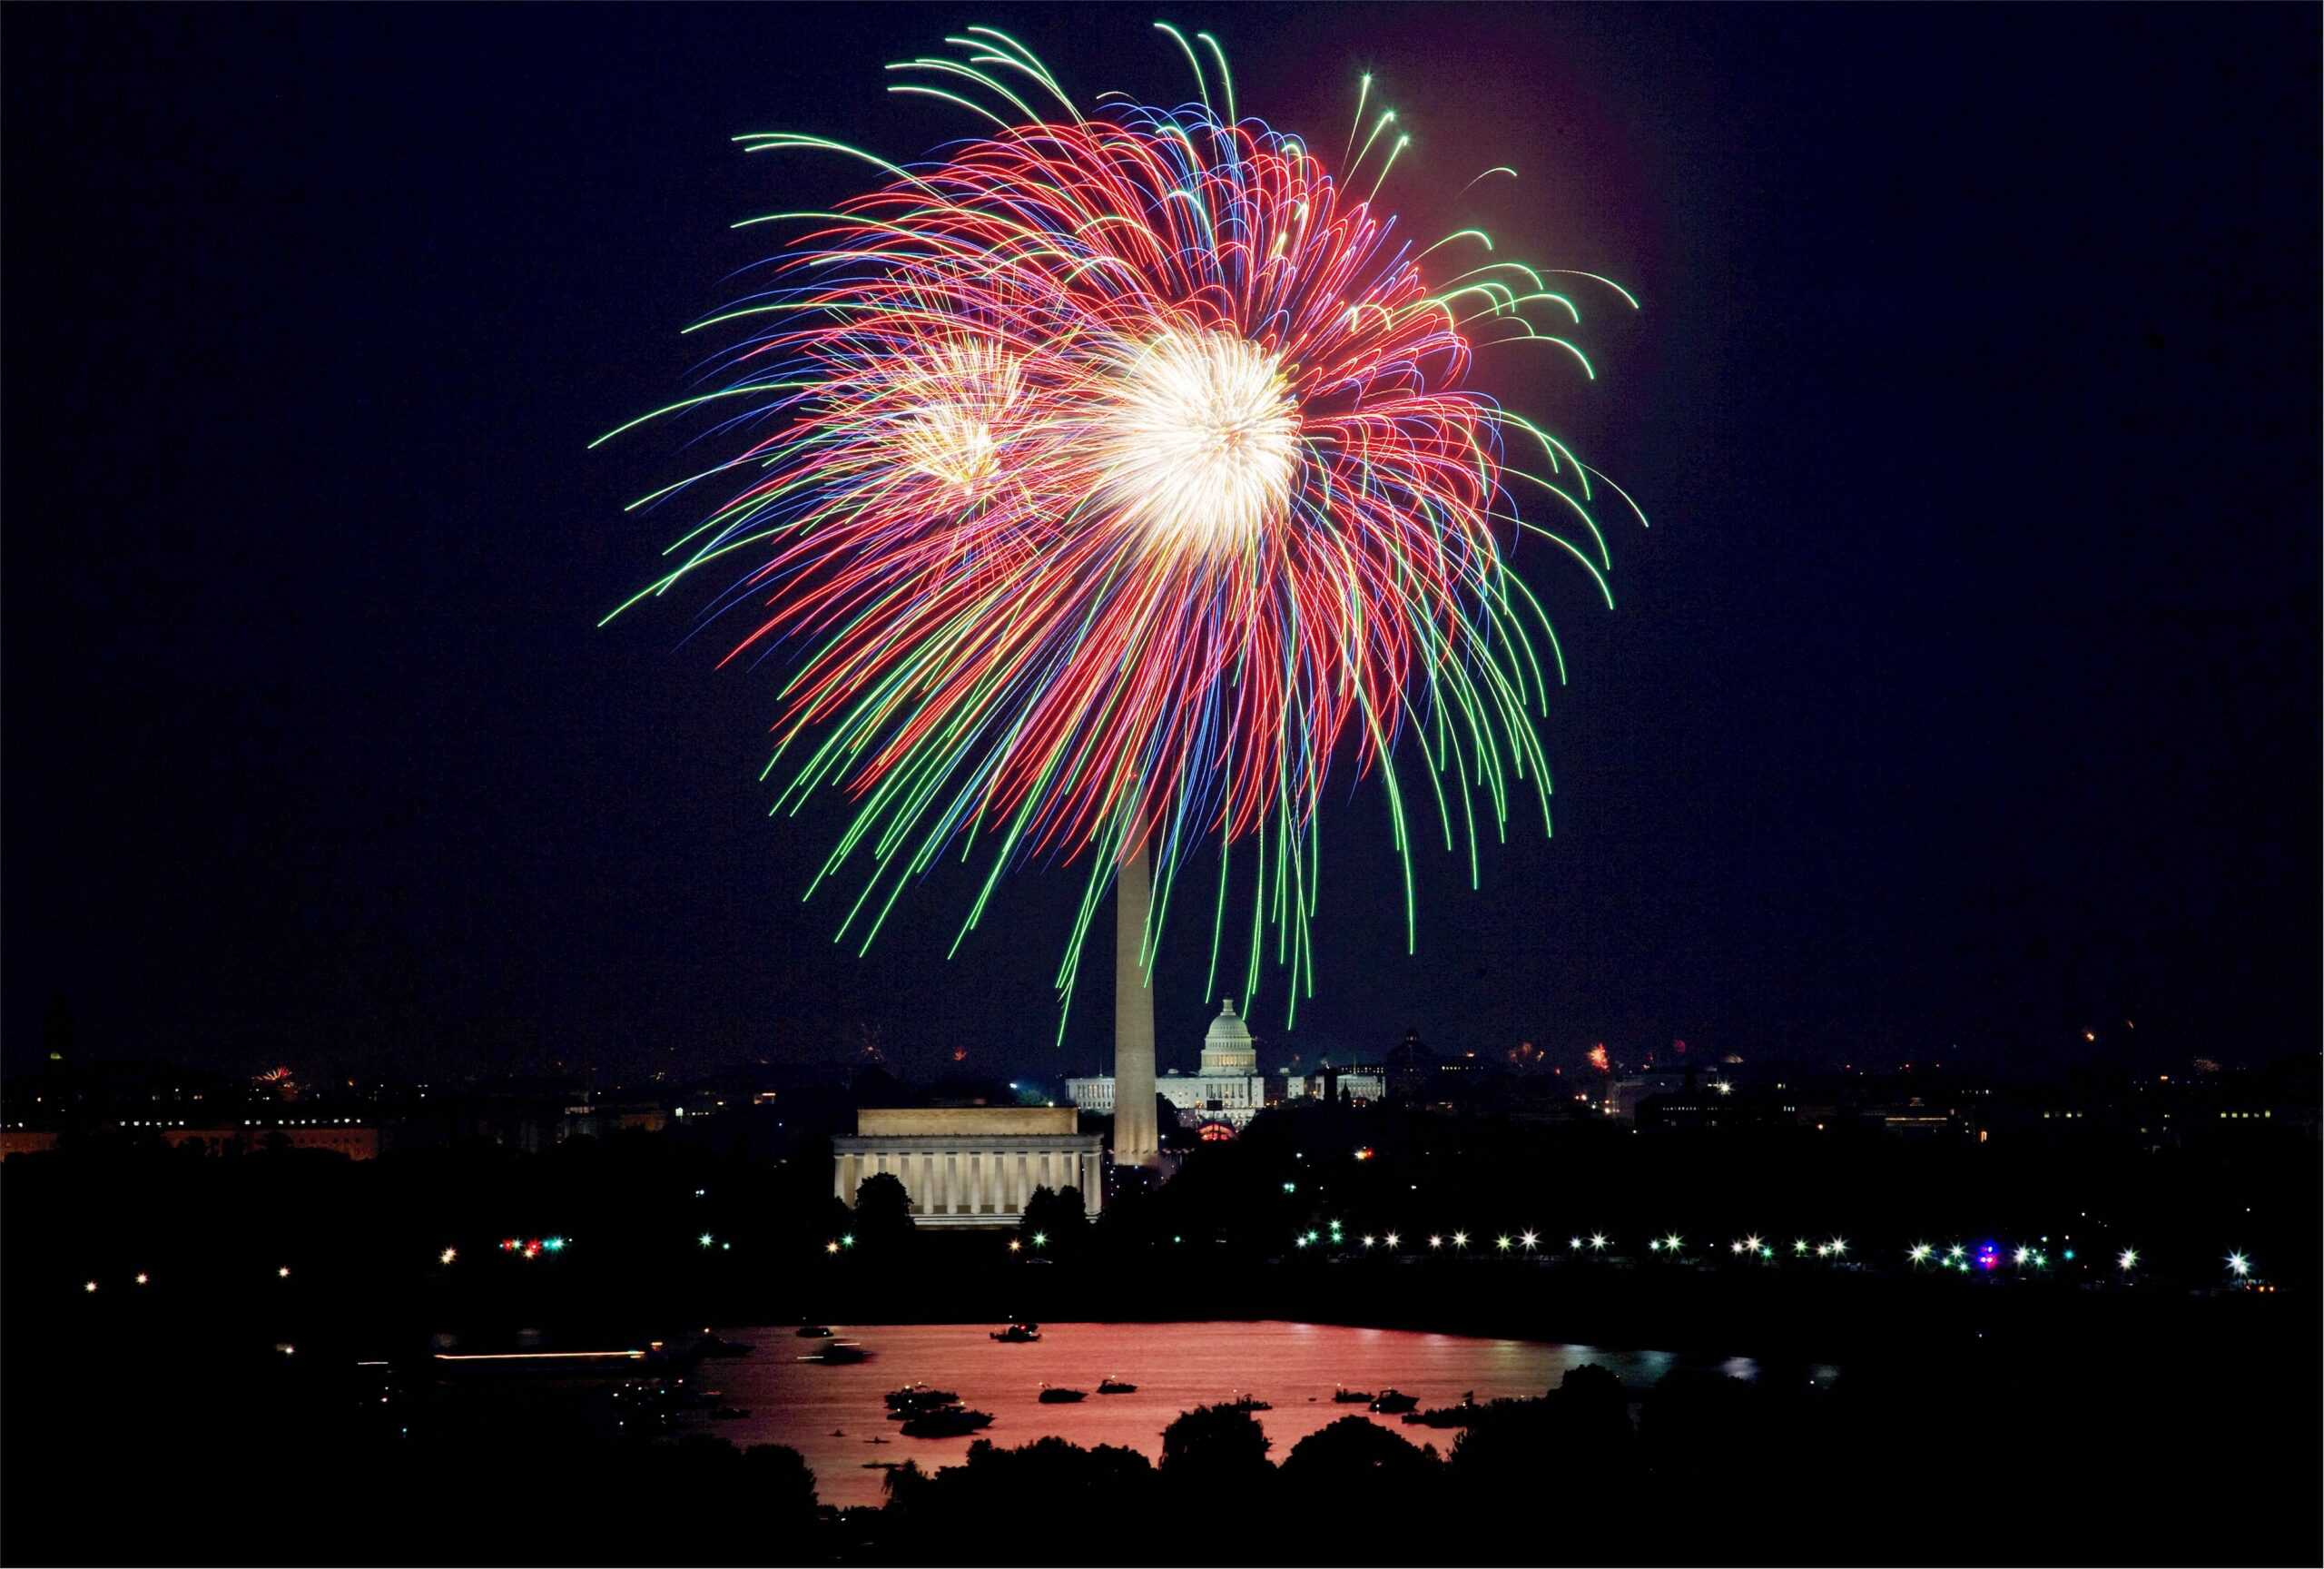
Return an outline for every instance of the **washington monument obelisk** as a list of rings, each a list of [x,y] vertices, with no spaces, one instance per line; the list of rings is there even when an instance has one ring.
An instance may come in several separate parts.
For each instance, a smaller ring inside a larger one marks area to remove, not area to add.
[[[1151,879],[1147,849],[1141,844],[1124,854],[1118,866],[1117,893],[1113,1161],[1118,1165],[1152,1167],[1158,1161],[1153,1000],[1140,960],[1151,903]]]

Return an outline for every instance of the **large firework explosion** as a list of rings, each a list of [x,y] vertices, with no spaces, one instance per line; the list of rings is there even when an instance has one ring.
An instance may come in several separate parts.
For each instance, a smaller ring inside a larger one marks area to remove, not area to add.
[[[787,765],[774,811],[836,784],[860,809],[814,882],[863,867],[841,933],[868,947],[901,891],[947,853],[988,867],[954,949],[977,924],[1004,871],[1030,858],[1086,864],[1087,888],[1057,979],[1068,1005],[1088,925],[1126,860],[1151,857],[1155,892],[1142,950],[1148,969],[1178,873],[1208,843],[1219,847],[1209,961],[1216,979],[1232,877],[1255,888],[1244,994],[1256,993],[1270,927],[1291,1014],[1312,985],[1317,812],[1334,762],[1384,781],[1413,939],[1410,796],[1394,766],[1400,747],[1418,755],[1447,850],[1504,835],[1520,791],[1534,794],[1547,832],[1549,778],[1535,725],[1563,662],[1542,607],[1509,565],[1503,543],[1532,533],[1571,552],[1612,604],[1592,493],[1607,482],[1554,438],[1466,383],[1475,348],[1524,339],[1589,362],[1551,328],[1581,318],[1549,271],[1495,258],[1485,232],[1467,228],[1423,247],[1400,237],[1377,192],[1407,140],[1362,88],[1336,177],[1310,146],[1236,113],[1224,53],[1206,33],[1211,72],[1184,35],[1161,24],[1194,66],[1200,103],[1157,109],[1110,94],[1085,113],[1022,44],[988,27],[948,40],[962,55],[913,60],[893,91],[945,98],[992,127],[910,168],[811,135],[740,137],[748,150],[817,150],[863,160],[884,180],[834,210],[750,219],[800,227],[761,289],[693,327],[740,336],[704,370],[710,389],[619,428],[690,411],[728,415],[710,431],[741,449],[634,505],[665,502],[718,480],[743,486],[669,548],[677,564],[629,605],[708,568],[742,569],[703,614],[749,613],[728,661],[783,644],[796,651],[766,775]],[[1534,494],[1555,527],[1521,514],[1513,481]]]

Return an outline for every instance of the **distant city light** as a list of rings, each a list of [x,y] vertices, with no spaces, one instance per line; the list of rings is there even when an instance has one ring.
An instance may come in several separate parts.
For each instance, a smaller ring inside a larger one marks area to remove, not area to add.
[[[1538,1238],[1538,1234],[1531,1229],[1521,1233],[1520,1240],[1525,1249],[1531,1250],[1537,1246]]]
[[[852,1233],[843,1233],[840,1238],[842,1247],[851,1248],[855,1245],[856,1238]],[[1041,1238],[1037,1237],[1035,1241],[1039,1242]]]
[[[1286,1181],[1282,1184],[1282,1190],[1286,1194],[1294,1194],[1296,1190],[1296,1183],[1293,1181]]]
[[[1835,1238],[1830,1245],[1833,1254],[1837,1257],[1845,1257],[1847,1250],[1847,1243],[1844,1238]]]
[[[1809,1250],[1810,1245],[1806,1239],[1796,1239],[1793,1245],[1795,1256],[1805,1256]]]
[[[2015,1248],[2013,1257],[2014,1265],[2024,1268],[2032,1258],[2032,1250],[2029,1247],[2022,1245]]]
[[[1829,1258],[1831,1249],[1828,1243],[1816,1246],[1815,1254],[1817,1258]]]
[[[291,1271],[288,1266],[279,1267],[277,1272],[278,1278],[286,1279],[290,1278]]]
[[[146,1273],[141,1271],[135,1275],[134,1279],[135,1285],[143,1286],[149,1283],[149,1278]],[[2242,1272],[2239,1269],[2239,1273]]]
[[[1676,1252],[1680,1249],[1681,1240],[1678,1234],[1673,1233],[1663,1238],[1666,1250]]]
[[[84,1293],[92,1294],[97,1291],[99,1288],[97,1280],[92,1279],[84,1282]]]
[[[2126,1248],[2119,1256],[2117,1261],[2121,1269],[2126,1272],[2132,1270],[2138,1263],[2139,1256],[2135,1248]]]
[[[1427,1239],[1429,1248],[1437,1248],[1443,1247],[1443,1238],[1441,1235],[1432,1234]]]
[[[2247,1256],[2240,1252],[2232,1252],[2227,1257],[2226,1263],[2230,1272],[2239,1278],[2247,1277],[2250,1270],[2250,1264]],[[139,1278],[142,1284],[143,1277]]]
[[[1742,1244],[1745,1250],[1755,1254],[1763,1251],[1762,1238],[1755,1234],[1747,1236]]]
[[[1037,1231],[1032,1238],[1033,1245],[1037,1248],[1045,1247],[1047,1240],[1046,1232]]]
[[[699,1235],[696,1239],[699,1245],[704,1248],[707,1248],[713,1246],[714,1239],[712,1234],[706,1232]]]
[[[1301,1233],[1295,1239],[1295,1247],[1303,1248],[1308,1246],[1310,1239],[1308,1234]]]
[[[1603,1250],[1609,1244],[1609,1238],[1604,1233],[1593,1233],[1590,1238],[1590,1245],[1593,1250]]]
[[[1499,1250],[1506,1251],[1512,1247],[1512,1239],[1506,1233],[1498,1237],[1496,1240],[1496,1246]]]
[[[840,1251],[840,1244],[835,1240],[830,1240],[824,1245],[827,1255],[837,1255]],[[1012,1240],[1010,1245],[1013,1251],[1017,1244]]]
[[[1728,1095],[1732,1093],[1734,1087],[1731,1081],[1721,1080],[1714,1082],[1713,1088],[1721,1095]]]
[[[1393,1248],[1399,1245],[1399,1235],[1393,1231],[1387,1232],[1384,1238],[1385,1245]]]
[[[1925,1242],[1915,1245],[1908,1252],[1909,1260],[1916,1266],[1926,1263],[1933,1251],[1932,1246]]]
[[[438,1260],[440,1265],[448,1266],[455,1262],[458,1255],[455,1248],[447,1246],[438,1253]]]
[[[1375,1239],[1372,1234],[1365,1234],[1361,1238],[1362,1246],[1367,1248],[1372,1248],[1374,1244]]]
[[[1964,1258],[1965,1250],[1962,1245],[1955,1244],[1947,1249],[1946,1257],[1949,1261],[1960,1262]]]
[[[1659,1252],[1661,1248],[1661,1241],[1658,1238],[1649,1240],[1648,1245],[1650,1252]]]
[[[1465,1246],[1468,1240],[1468,1234],[1464,1231],[1456,1230],[1452,1238],[1453,1245],[1457,1248]]]
[[[566,1245],[566,1238],[559,1236],[547,1238],[542,1245],[549,1253],[561,1252]]]

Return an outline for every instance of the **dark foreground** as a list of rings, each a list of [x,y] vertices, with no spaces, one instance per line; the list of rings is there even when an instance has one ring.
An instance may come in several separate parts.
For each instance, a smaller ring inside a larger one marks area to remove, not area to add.
[[[2049,1317],[1990,1315],[1991,1329],[1950,1335],[1925,1323],[1888,1340],[1859,1320],[1846,1372],[1833,1388],[1675,1373],[1632,1407],[1613,1376],[1590,1368],[1531,1400],[1490,1405],[1453,1428],[1386,1430],[1360,1421],[1326,1429],[1278,1454],[1243,1414],[1201,1410],[1171,1426],[1158,1466],[1135,1452],[1043,1442],[1019,1450],[976,1449],[964,1468],[894,1474],[884,1509],[819,1509],[813,1477],[788,1448],[737,1449],[715,1437],[658,1438],[652,1422],[622,1422],[612,1379],[511,1378],[448,1386],[426,1357],[401,1353],[379,1368],[323,1330],[310,1343],[251,1341],[241,1306],[108,1288],[62,1315],[45,1302],[10,1307],[6,1353],[5,1554],[8,1563],[855,1563],[1194,1562],[1812,1562],[2316,1563],[2315,1348],[2235,1299],[2115,1304],[2079,1339]],[[1695,1287],[1705,1315],[1720,1312],[1718,1283]],[[1068,1268],[1059,1297],[1092,1282]]]

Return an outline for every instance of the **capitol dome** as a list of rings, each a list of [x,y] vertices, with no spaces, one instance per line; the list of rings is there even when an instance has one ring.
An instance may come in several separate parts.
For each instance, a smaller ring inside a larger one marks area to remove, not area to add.
[[[1223,1000],[1221,1012],[1208,1029],[1201,1056],[1202,1073],[1249,1074],[1256,1071],[1256,1045],[1247,1027],[1238,1015],[1233,999]]]

